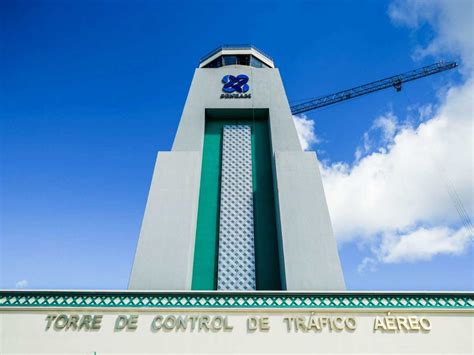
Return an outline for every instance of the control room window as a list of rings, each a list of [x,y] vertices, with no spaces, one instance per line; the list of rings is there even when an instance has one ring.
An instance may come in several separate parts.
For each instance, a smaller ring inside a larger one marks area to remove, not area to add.
[[[222,57],[218,57],[206,65],[205,68],[217,68],[222,66]]]
[[[257,58],[251,55],[250,64],[253,67],[260,68],[264,68],[268,67],[267,65]]]
[[[233,55],[225,55],[227,56],[223,56],[224,64],[225,66],[229,65],[233,65],[237,64],[237,56]]]
[[[248,66],[250,65],[250,55],[241,55],[237,56],[237,64]]]
[[[253,56],[249,55],[225,55],[217,58],[205,65],[205,68],[218,68],[224,66],[234,65],[238,65],[251,66],[257,68],[265,68],[269,66],[267,65],[257,58]]]
[[[224,57],[223,55],[224,65],[240,65],[249,66],[250,64],[250,55],[225,55]]]

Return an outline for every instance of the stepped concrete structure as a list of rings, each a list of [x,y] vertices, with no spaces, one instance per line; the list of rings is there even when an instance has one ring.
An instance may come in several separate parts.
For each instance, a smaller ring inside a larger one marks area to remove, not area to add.
[[[270,57],[252,46],[220,47],[203,58],[194,75],[171,152],[158,153],[128,289],[151,290],[344,290],[344,281],[315,152],[304,152],[301,148],[279,71]]]

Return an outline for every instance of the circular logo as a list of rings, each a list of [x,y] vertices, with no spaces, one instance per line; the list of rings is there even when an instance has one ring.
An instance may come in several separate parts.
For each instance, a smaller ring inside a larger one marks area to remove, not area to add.
[[[222,82],[224,85],[222,89],[224,92],[229,93],[237,92],[238,93],[244,93],[248,91],[249,90],[249,86],[247,83],[249,79],[248,75],[241,74],[236,76],[231,75],[227,75],[222,78]]]

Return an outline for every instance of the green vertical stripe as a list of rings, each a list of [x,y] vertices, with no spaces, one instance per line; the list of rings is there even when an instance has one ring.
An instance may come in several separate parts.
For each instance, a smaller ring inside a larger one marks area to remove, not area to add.
[[[192,286],[192,290],[216,290],[217,270],[217,254],[219,223],[219,204],[221,153],[222,131],[225,124],[243,124],[252,126],[252,151],[254,206],[254,217],[257,290],[280,290],[281,288],[275,212],[271,158],[271,149],[268,122],[268,118],[248,119],[211,119],[207,118],[205,131],[197,225]]]
[[[273,185],[273,178],[271,160],[271,149],[268,123],[268,119],[261,119],[254,122],[253,133],[252,151],[253,157],[253,178],[254,200],[254,220],[256,264],[257,290],[281,290],[279,257],[275,213],[275,205]]]
[[[193,272],[192,287],[193,290],[212,290],[216,289],[217,274],[217,245],[218,241],[219,207],[220,169],[222,130],[220,126],[207,121],[206,124],[203,151],[199,203],[195,247]]]

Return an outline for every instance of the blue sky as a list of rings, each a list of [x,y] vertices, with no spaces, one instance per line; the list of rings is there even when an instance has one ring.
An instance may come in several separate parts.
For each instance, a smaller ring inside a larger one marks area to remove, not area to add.
[[[1,173],[0,288],[126,289],[157,151],[170,149],[194,70],[200,57],[222,43],[252,43],[271,55],[280,69],[289,102],[330,93],[425,65],[441,59],[461,61],[463,69],[408,83],[400,94],[387,90],[307,114],[310,132],[319,141],[310,146],[318,152],[348,288],[386,290],[473,290],[472,235],[466,235],[461,219],[443,196],[434,202],[427,197],[452,185],[472,220],[472,172],[472,153],[454,144],[446,144],[446,153],[437,160],[443,167],[452,147],[459,150],[445,175],[449,185],[437,186],[426,181],[440,180],[426,168],[432,178],[423,179],[423,167],[414,162],[407,179],[419,167],[415,182],[405,182],[406,192],[401,198],[379,196],[386,204],[357,206],[358,195],[337,189],[341,184],[362,192],[370,201],[372,192],[363,190],[380,182],[363,178],[377,156],[387,163],[380,166],[382,174],[405,169],[392,157],[401,150],[406,162],[412,155],[409,146],[417,147],[417,137],[438,137],[436,132],[446,132],[450,129],[433,129],[446,116],[451,125],[450,101],[462,100],[463,91],[471,92],[472,63],[466,38],[450,33],[443,24],[453,16],[449,4],[428,5],[432,12],[404,1],[256,1],[252,2],[96,1],[73,2],[57,1],[2,1],[0,5],[1,27]],[[339,202],[363,212],[356,218],[349,218]],[[472,103],[467,103],[453,117],[472,115]],[[420,241],[428,242],[430,253],[409,253],[416,248],[426,249]],[[377,214],[384,212],[398,224],[377,223],[388,218]],[[458,139],[472,149],[472,137]],[[409,217],[397,213],[418,206]],[[469,133],[473,122],[462,121]],[[460,1],[456,6],[468,6],[472,11],[472,4]],[[435,210],[429,207],[438,203],[445,207]],[[439,142],[451,142],[440,135]],[[409,190],[412,200],[405,201]]]

